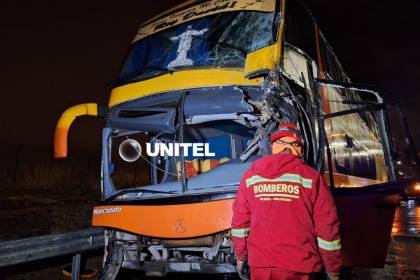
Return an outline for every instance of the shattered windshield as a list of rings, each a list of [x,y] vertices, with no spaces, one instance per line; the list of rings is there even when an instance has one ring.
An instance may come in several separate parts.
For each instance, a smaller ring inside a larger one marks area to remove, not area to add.
[[[120,75],[120,83],[149,78],[152,76],[185,68],[200,67],[244,68],[247,53],[254,51],[274,42],[274,13],[249,11],[224,13],[202,18],[179,25],[141,39],[133,44]]]

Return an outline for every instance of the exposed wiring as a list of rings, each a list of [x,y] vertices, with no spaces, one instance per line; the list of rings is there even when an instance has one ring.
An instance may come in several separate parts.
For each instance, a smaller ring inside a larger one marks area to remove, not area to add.
[[[154,164],[145,157],[142,155],[140,155],[141,157],[142,158],[148,163],[152,166],[159,170],[163,172],[174,176],[178,176],[178,174],[172,173],[161,168]]]

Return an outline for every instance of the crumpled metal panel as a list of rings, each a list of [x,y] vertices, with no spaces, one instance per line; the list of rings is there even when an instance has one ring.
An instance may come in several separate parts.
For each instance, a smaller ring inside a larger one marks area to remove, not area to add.
[[[253,108],[250,104],[245,101],[245,97],[242,92],[231,87],[227,88],[223,88],[219,90],[202,92],[192,93],[186,97],[184,111],[185,109],[185,117],[187,118],[193,115],[209,115],[216,114],[237,113],[252,112]]]

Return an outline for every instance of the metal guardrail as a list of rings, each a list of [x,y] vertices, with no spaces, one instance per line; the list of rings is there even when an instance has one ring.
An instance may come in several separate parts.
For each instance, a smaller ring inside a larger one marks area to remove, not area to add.
[[[26,263],[69,255],[78,256],[82,253],[99,249],[104,247],[104,230],[101,228],[92,228],[84,230],[62,234],[41,236],[37,237],[26,238],[18,240],[0,242],[0,268],[15,265],[24,264]],[[75,264],[75,258],[73,258],[73,264]],[[78,261],[80,262],[80,256]]]

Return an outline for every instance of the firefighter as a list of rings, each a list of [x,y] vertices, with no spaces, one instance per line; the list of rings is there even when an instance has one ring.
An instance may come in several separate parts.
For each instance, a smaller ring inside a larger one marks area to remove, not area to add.
[[[244,272],[249,261],[251,279],[259,280],[304,279],[315,279],[324,265],[329,279],[338,279],[342,263],[338,216],[332,195],[318,172],[304,163],[302,159],[303,137],[295,124],[283,123],[271,134],[272,154],[257,160],[252,165],[244,174],[239,187],[236,200],[233,206],[232,235],[237,263],[237,270],[241,279],[248,279],[248,275]]]

